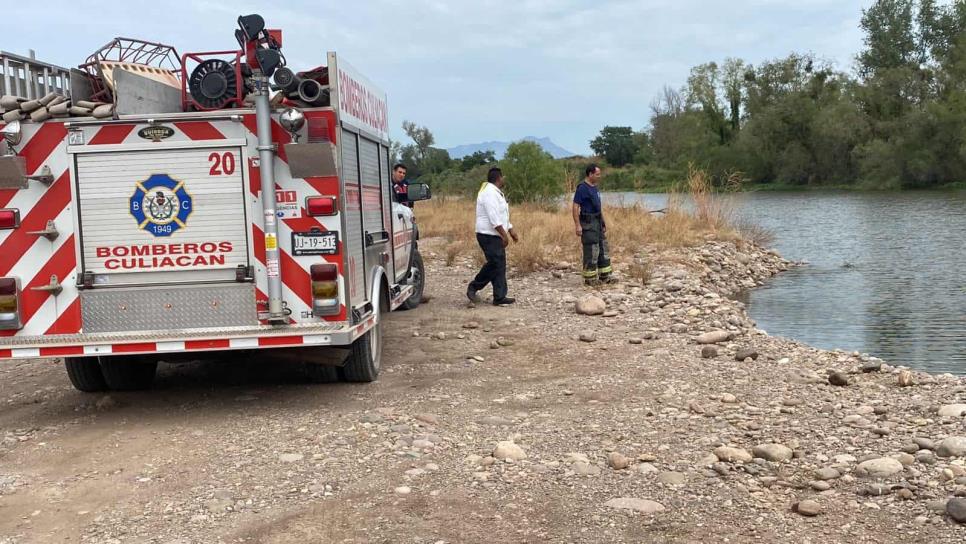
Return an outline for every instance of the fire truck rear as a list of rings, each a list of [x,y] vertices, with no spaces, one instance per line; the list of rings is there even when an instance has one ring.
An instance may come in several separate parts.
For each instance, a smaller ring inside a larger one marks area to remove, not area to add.
[[[72,385],[83,391],[138,389],[151,385],[158,362],[198,358],[198,352],[276,350],[276,354],[301,359],[315,380],[373,381],[380,371],[383,321],[390,310],[415,307],[421,301],[424,278],[413,213],[399,202],[429,198],[427,186],[415,184],[399,199],[391,186],[386,95],[336,54],[328,53],[325,64],[299,73],[285,66],[280,31],[266,29],[260,16],[239,17],[238,50],[179,55],[167,46],[119,38],[59,79],[45,65],[42,79],[35,65],[12,71],[5,55],[0,181],[0,359],[40,357],[63,358]]]

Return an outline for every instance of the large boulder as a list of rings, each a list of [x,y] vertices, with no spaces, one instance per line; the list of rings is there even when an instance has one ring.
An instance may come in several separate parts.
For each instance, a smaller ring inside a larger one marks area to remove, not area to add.
[[[728,341],[734,336],[729,331],[717,330],[704,333],[696,337],[695,340],[697,344],[715,344]]]
[[[961,457],[966,456],[966,437],[962,436],[953,436],[945,439],[940,443],[936,450],[937,455],[941,457]]]
[[[601,298],[591,294],[587,294],[576,301],[576,311],[578,314],[591,316],[602,315],[606,309],[606,302]]]
[[[962,498],[953,498],[948,501],[946,505],[946,513],[954,520],[959,523],[966,524],[966,499]]]
[[[856,469],[856,472],[859,476],[871,478],[885,478],[890,477],[902,472],[903,466],[898,460],[891,458],[876,458],[860,463]]]
[[[752,455],[744,449],[725,446],[722,446],[715,449],[713,453],[715,454],[720,461],[727,462],[734,462],[747,463],[752,461],[753,459]]]
[[[753,453],[754,457],[776,462],[781,461],[787,461],[793,459],[793,451],[789,448],[780,444],[763,444],[753,448]]]
[[[617,509],[631,510],[643,513],[651,514],[665,511],[667,509],[661,504],[651,500],[632,498],[617,498],[606,501],[605,506]]]
[[[955,417],[966,416],[966,404],[951,404],[949,405],[945,405],[940,408],[937,414],[942,417]]]
[[[500,441],[497,445],[492,454],[493,458],[504,460],[509,459],[515,461],[519,461],[527,458],[526,452],[518,445],[513,442],[507,441]]]

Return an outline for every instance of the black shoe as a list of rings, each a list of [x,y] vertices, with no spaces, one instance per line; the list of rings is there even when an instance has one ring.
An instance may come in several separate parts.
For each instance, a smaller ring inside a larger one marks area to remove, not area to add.
[[[608,276],[604,277],[600,278],[601,283],[608,284],[614,284],[619,283],[619,281],[616,277],[612,276]]]
[[[468,287],[466,293],[467,298],[473,303],[481,303],[482,301],[477,292],[472,289]]]
[[[498,300],[493,300],[493,305],[498,306],[504,306],[514,304],[516,301],[516,299],[511,297],[505,297]]]

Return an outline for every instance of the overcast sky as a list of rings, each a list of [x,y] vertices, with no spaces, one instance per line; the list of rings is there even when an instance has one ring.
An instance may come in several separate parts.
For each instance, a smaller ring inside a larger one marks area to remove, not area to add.
[[[239,1],[47,1],[40,3],[13,1],[4,6],[5,31],[0,38],[0,49],[21,54],[35,48],[38,59],[69,67],[82,63],[86,56],[117,35],[173,44],[180,52],[233,49],[237,14],[261,13],[269,26],[284,29],[284,51],[296,71],[323,63],[325,51],[335,50],[388,93],[393,137],[402,139],[401,122],[408,119],[431,128],[440,148],[489,140],[513,140],[528,136],[549,136],[558,144],[576,153],[589,153],[588,141],[605,125],[646,126],[651,101],[665,83],[681,87],[691,66],[732,56],[754,63],[795,52],[812,52],[849,71],[863,40],[857,25],[862,11],[872,0],[641,0],[637,1],[535,0],[412,1],[364,0],[349,3],[341,0]]]

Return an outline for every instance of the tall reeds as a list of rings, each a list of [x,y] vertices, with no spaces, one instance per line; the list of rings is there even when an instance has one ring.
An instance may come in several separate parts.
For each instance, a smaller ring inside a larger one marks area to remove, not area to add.
[[[699,170],[692,169],[685,187],[687,193],[671,195],[667,209],[662,213],[653,213],[640,203],[604,207],[607,226],[607,235],[617,268],[635,263],[633,257],[649,246],[660,249],[695,245],[709,239],[737,240],[740,236],[734,227],[733,214],[728,205],[714,193],[709,177]],[[579,268],[581,249],[571,215],[569,199],[564,198],[559,207],[549,208],[545,205],[527,204],[511,206],[511,220],[521,241],[510,246],[508,253],[509,266],[519,272],[526,273],[567,263]],[[440,198],[416,205],[417,220],[422,238],[441,237],[447,239],[445,254],[447,264],[452,265],[461,254],[476,257],[479,252],[474,234],[475,204],[471,199]],[[647,267],[627,271],[645,281],[648,274]],[[684,205],[684,195],[691,199],[690,205]]]

